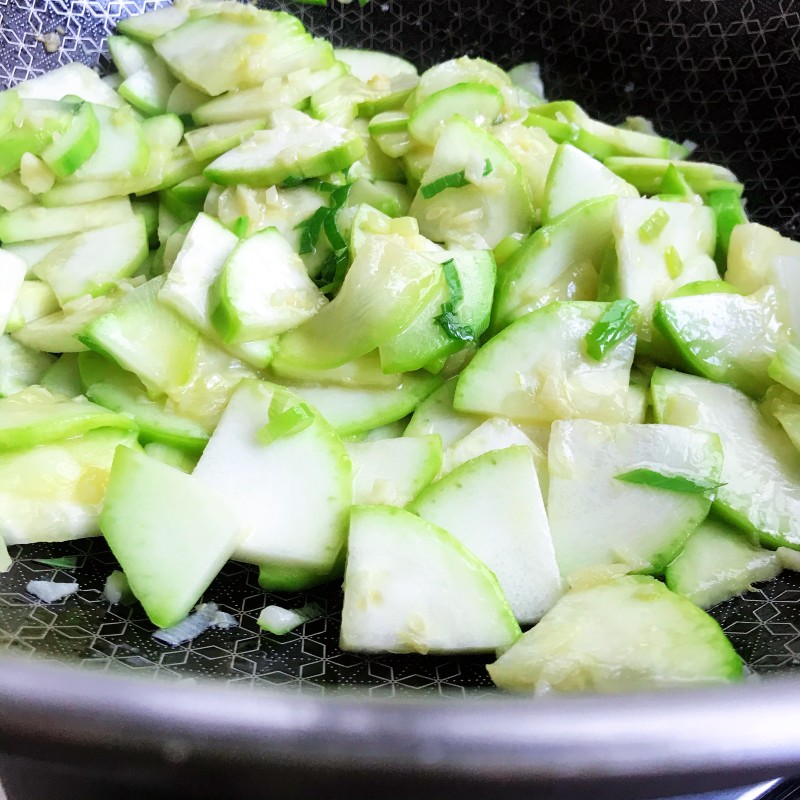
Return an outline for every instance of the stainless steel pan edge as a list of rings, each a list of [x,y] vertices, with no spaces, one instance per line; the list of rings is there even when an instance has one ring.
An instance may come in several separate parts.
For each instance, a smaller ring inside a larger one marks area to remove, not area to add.
[[[784,677],[737,687],[619,696],[556,697],[525,700],[510,697],[480,698],[461,704],[435,698],[401,703],[356,697],[310,698],[273,690],[235,691],[213,682],[174,684],[86,673],[74,668],[7,658],[0,662],[0,752],[86,766],[87,758],[100,770],[124,753],[128,769],[134,763],[167,779],[173,770],[180,772],[182,782],[207,773],[224,774],[243,789],[280,769],[281,797],[306,796],[310,786],[335,774],[339,788],[377,781],[387,790],[424,779],[433,792],[439,783],[448,795],[463,782],[474,796],[501,796],[523,788],[547,788],[547,796],[557,797],[591,780],[591,797],[660,796],[679,790],[730,786],[800,771],[800,684]]]

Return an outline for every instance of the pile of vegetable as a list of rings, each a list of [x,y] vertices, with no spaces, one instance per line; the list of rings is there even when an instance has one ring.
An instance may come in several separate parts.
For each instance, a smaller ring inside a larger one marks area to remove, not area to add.
[[[0,93],[0,533],[7,546],[103,535],[150,620],[161,629],[184,621],[229,558],[257,565],[264,590],[294,592],[332,581],[345,583],[340,646],[347,651],[435,653],[500,652],[488,671],[500,687],[529,691],[605,690],[739,679],[743,664],[715,621],[704,610],[798,563],[800,513],[800,245],[746,219],[740,182],[723,166],[689,161],[689,147],[661,137],[640,117],[615,127],[593,119],[571,101],[546,102],[533,64],[506,71],[481,59],[457,58],[422,72],[393,54],[332,48],[288,15],[233,3],[192,1],[124,20],[107,43],[118,73],[104,78],[74,63]],[[264,626],[283,633],[315,612],[268,607]],[[229,626],[212,603],[201,607],[187,627]],[[128,590],[115,572],[113,596]]]

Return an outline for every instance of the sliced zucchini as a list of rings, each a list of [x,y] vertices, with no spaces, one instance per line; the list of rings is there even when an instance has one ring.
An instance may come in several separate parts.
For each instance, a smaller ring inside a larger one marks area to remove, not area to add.
[[[716,164],[664,159],[656,157],[641,158],[613,156],[604,160],[605,166],[617,175],[634,186],[644,195],[654,195],[662,192],[662,184],[671,166],[678,172],[693,191],[704,195],[715,189],[737,187],[740,194],[742,187],[735,175],[724,167]]]
[[[389,79],[403,75],[417,76],[417,69],[413,64],[403,58],[383,52],[365,49],[336,48],[334,52],[336,59],[349,67],[352,74],[367,84],[375,78],[384,78]]]
[[[427,397],[442,384],[442,377],[421,372],[405,374],[402,384],[393,388],[362,388],[342,386],[324,386],[309,384],[288,384],[291,391],[316,408],[342,437],[357,435],[407,417]]]
[[[719,521],[707,520],[692,534],[679,556],[670,564],[665,573],[666,584],[673,591],[686,597],[702,608],[709,608],[719,603],[742,594],[751,589],[753,584],[774,579],[782,569],[778,553],[756,546],[739,531]]]
[[[23,100],[45,100],[58,101],[67,96],[78,97],[87,102],[117,109],[125,104],[113,89],[103,82],[98,73],[80,62],[75,61],[50,71],[38,77],[19,83],[14,90]]]
[[[555,222],[537,230],[508,258],[498,276],[498,285],[493,313],[493,330],[500,330],[521,316],[556,301],[596,299],[598,274],[604,257],[612,242],[612,219],[617,198],[613,195],[586,201],[574,207],[559,217]]]
[[[728,383],[753,396],[760,397],[773,382],[767,371],[779,345],[787,337],[778,318],[778,301],[774,287],[766,286],[753,295],[745,296],[733,293],[704,294],[663,300],[655,307],[654,324],[676,349],[689,370],[717,382]]]
[[[7,211],[14,211],[24,206],[34,203],[34,195],[20,183],[18,176],[8,175],[0,179],[0,209]]]
[[[443,447],[448,448],[474,430],[484,421],[484,417],[456,411],[452,406],[458,378],[451,378],[443,384],[418,405],[403,435],[417,437],[433,434],[439,434]]]
[[[800,243],[782,236],[777,231],[756,223],[748,223],[735,226],[730,237],[725,280],[746,294],[754,292],[766,284],[776,284],[776,264],[779,258],[800,258]]]
[[[84,393],[79,374],[77,354],[68,353],[60,356],[42,375],[39,381],[40,385],[52,393],[69,398],[76,398]]]
[[[409,102],[410,109],[416,108],[429,97],[435,93],[461,83],[482,84],[492,86],[510,97],[514,97],[511,79],[503,70],[494,64],[483,59],[464,56],[437,64],[424,72],[420,77],[420,81]]]
[[[265,131],[256,131],[240,145],[226,152],[206,167],[204,174],[213,182],[225,185],[238,184],[267,187],[282,183],[288,179],[298,180],[326,175],[349,167],[364,155],[365,149],[362,140],[356,133],[329,123],[313,120],[298,112],[290,114],[286,111],[280,116],[273,114],[273,128]]]
[[[186,8],[174,6],[167,6],[152,10],[144,14],[136,14],[121,20],[117,23],[117,30],[124,35],[142,43],[150,44],[163,35],[185,23],[188,19],[188,12]]]
[[[217,157],[228,150],[239,145],[254,132],[267,126],[265,121],[256,119],[244,119],[246,120],[214,124],[185,132],[185,140],[196,160],[205,160]]]
[[[131,430],[136,428],[130,419],[112,412],[81,397],[69,399],[52,393],[41,387],[33,386],[0,400],[0,449],[7,450],[28,448],[78,436],[95,429],[104,427]]]
[[[455,270],[462,295],[453,309],[445,313],[443,306],[453,304],[452,289],[445,284],[435,296],[430,297],[426,305],[400,333],[380,345],[381,366],[386,373],[413,371],[423,368],[434,360],[451,355],[462,349],[471,341],[478,341],[489,325],[495,282],[496,269],[494,259],[490,251],[479,250],[437,254],[437,260],[453,262],[444,268]],[[456,327],[451,327],[440,321],[443,314],[449,314]]]
[[[51,287],[62,306],[71,300],[87,295],[97,296],[105,293],[121,279],[132,276],[147,257],[148,245],[146,225],[141,216],[133,215],[129,220],[110,226],[91,230],[75,235],[46,255],[34,268],[36,275]]]
[[[213,311],[211,317],[213,325],[226,342],[245,342],[272,337],[289,331],[315,315],[326,303],[325,297],[309,278],[302,260],[275,228],[267,228],[238,243],[228,257],[211,290]]]
[[[488,666],[489,675],[499,687],[513,691],[545,694],[556,691],[628,692],[637,689],[662,689],[690,684],[713,684],[741,680],[743,672],[742,662],[716,621],[688,600],[671,592],[660,582],[648,576],[627,576],[589,588],[572,591],[565,595],[537,626],[525,634],[493,664]]]
[[[580,203],[596,198],[609,196],[638,198],[639,194],[635,187],[620,178],[601,163],[570,144],[564,143],[559,146],[550,168],[548,175],[542,212],[542,222],[547,223]]]
[[[7,324],[12,314],[21,288],[25,280],[27,272],[27,265],[21,258],[0,248],[0,337],[5,332]]]
[[[527,233],[533,224],[533,209],[526,179],[519,164],[504,145],[489,133],[460,116],[454,116],[446,124],[435,147],[430,167],[426,169],[410,212],[419,220],[420,231],[433,240],[456,243],[467,249],[493,248],[504,237],[518,232]]]
[[[234,511],[215,490],[183,472],[127,447],[121,447],[116,450],[99,524],[104,536],[127,578],[132,591],[153,623],[163,628],[173,625],[185,618],[230,556],[243,532],[236,524]]]
[[[130,201],[126,198],[119,198],[73,206],[44,208],[39,206],[27,206],[0,216],[0,240],[5,244],[58,237],[107,226],[130,220],[132,213]]]
[[[312,384],[333,385],[349,387],[375,387],[396,388],[402,384],[405,376],[397,373],[389,374],[382,372],[378,350],[331,369],[313,369],[298,367],[284,363],[279,358],[269,365],[278,383],[285,381]]]
[[[8,335],[2,335],[0,339],[0,398],[12,395],[32,385],[39,383],[41,378],[54,361],[52,356],[26,347]]]
[[[93,156],[99,146],[101,129],[95,109],[90,103],[83,102],[74,106],[74,117],[68,129],[61,134],[56,134],[53,141],[41,152],[42,159],[57,177],[62,178],[71,175]]]
[[[518,621],[524,624],[534,623],[553,606],[561,593],[561,581],[533,458],[527,447],[514,446],[486,453],[464,464],[423,491],[408,509],[452,534],[461,544],[477,556],[495,575]]]
[[[320,415],[282,387],[248,380],[241,384],[232,397],[193,474],[195,478],[224,495],[247,536],[237,547],[234,558],[252,563],[326,571],[332,568],[345,540],[352,496],[352,483],[350,461],[340,439]],[[290,428],[282,436],[277,428],[295,409],[307,414],[306,426],[293,433]],[[272,441],[262,438],[272,427],[277,430]]]
[[[8,544],[68,541],[99,534],[98,521],[115,451],[119,445],[136,446],[136,433],[113,429],[96,429],[86,434],[60,442],[0,454],[0,537]]]
[[[486,415],[505,416],[520,422],[544,423],[557,419],[588,418],[606,422],[615,422],[626,418],[626,397],[636,337],[628,334],[599,362],[587,355],[585,337],[610,307],[605,303],[573,302],[551,304],[519,319],[483,346],[460,376],[453,404],[457,410]]]
[[[191,373],[197,352],[198,332],[173,310],[157,299],[165,280],[161,277],[152,279],[128,294],[109,312],[91,322],[78,337],[86,346],[118,363],[123,368],[136,374],[147,387],[167,392],[183,385]],[[148,336],[142,336],[142,331],[148,331]]]
[[[558,564],[564,577],[571,579],[581,571],[607,565],[622,565],[629,570],[659,574],[673,560],[691,534],[708,514],[722,468],[722,448],[717,435],[670,425],[605,425],[587,420],[557,421],[552,428],[549,447],[549,481],[548,511]],[[641,483],[634,483],[632,473],[644,473]]]
[[[721,478],[723,484],[717,491],[714,507],[715,512],[760,541],[763,546],[772,548],[782,546],[800,550],[800,456],[782,429],[770,425],[748,397],[732,387],[664,369],[656,369],[651,380],[651,393],[655,416],[658,421],[717,433],[722,441],[724,460]]]
[[[388,237],[375,235],[368,238],[358,250],[336,298],[302,326],[282,337],[277,361],[292,366],[326,369],[339,366],[373,350],[401,332],[427,305],[430,298],[439,293],[444,282],[443,268],[436,262],[405,247]]]
[[[435,434],[421,437],[390,438],[347,444],[346,448],[352,464],[353,476],[353,503],[404,507],[410,502],[437,476],[442,464],[442,440]]]
[[[172,75],[163,61],[148,46],[118,35],[107,38],[108,44],[113,61],[124,78],[117,90],[120,95],[144,115],[152,116],[165,113],[168,109],[169,99],[178,82]]]
[[[417,653],[454,653],[490,650],[511,644],[519,635],[519,627],[494,575],[450,534],[400,509],[377,506],[357,506],[353,510],[348,549],[340,648],[347,651]]]

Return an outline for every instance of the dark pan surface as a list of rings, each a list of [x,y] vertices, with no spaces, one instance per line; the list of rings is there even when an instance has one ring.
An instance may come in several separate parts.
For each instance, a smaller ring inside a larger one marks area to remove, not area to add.
[[[297,12],[316,34],[329,36],[337,44],[385,49],[403,55],[423,67],[458,54],[481,55],[507,66],[532,58],[541,62],[549,98],[574,98],[599,117],[615,124],[633,113],[651,117],[659,130],[679,140],[689,138],[700,144],[695,157],[725,163],[745,181],[750,217],[798,238],[800,227],[800,1],[649,0],[375,0],[362,10],[356,3],[341,6],[332,0],[333,9],[270,2],[265,5]],[[185,647],[169,648],[150,638],[153,629],[139,606],[111,606],[100,597],[105,578],[116,564],[101,540],[11,549],[16,563],[0,580],[0,649],[101,671],[122,670],[149,676],[181,678],[212,676],[238,683],[279,685],[311,695],[361,686],[375,696],[406,694],[476,695],[492,691],[481,658],[361,657],[337,650],[340,591],[335,585],[300,595],[266,595],[259,589],[255,569],[230,563],[205,596],[236,617],[238,628],[206,633]],[[0,0],[0,86],[10,85],[74,59],[107,68],[102,42],[119,18],[162,4],[141,0]],[[743,658],[757,674],[800,669],[800,575],[787,574],[713,610]],[[281,638],[262,633],[255,623],[259,612],[269,602],[294,607],[311,600],[322,605],[327,615]],[[82,589],[64,602],[46,606],[36,602],[24,591],[28,580],[53,577],[78,580]],[[78,555],[78,568],[65,573],[34,562],[33,558]],[[36,36],[63,28],[62,47],[48,55]]]

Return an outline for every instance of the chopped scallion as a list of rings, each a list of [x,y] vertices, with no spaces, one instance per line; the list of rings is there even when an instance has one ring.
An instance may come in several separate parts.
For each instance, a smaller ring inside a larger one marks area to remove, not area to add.
[[[706,480],[702,478],[698,478],[681,475],[666,475],[648,468],[640,468],[615,476],[615,479],[624,482],[652,487],[685,494],[703,494],[717,489],[726,484]]]
[[[314,420],[314,413],[306,403],[300,403],[278,414],[259,430],[258,435],[259,441],[263,444],[268,445],[278,440],[301,432],[311,426]]]
[[[485,161],[484,169],[482,174],[483,178],[489,175],[495,170],[492,163],[491,160],[487,158]]]
[[[453,188],[461,188],[470,184],[465,175],[465,170],[461,171],[445,175],[421,187],[421,191],[423,198],[430,199],[446,189]]]
[[[664,251],[664,259],[669,276],[674,279],[679,277],[683,271],[683,263],[681,258],[675,247],[673,245],[669,245]]]
[[[659,208],[650,215],[640,226],[638,230],[638,235],[641,242],[647,243],[656,239],[661,233],[669,222],[669,215],[663,208]]]
[[[65,556],[67,557],[49,558],[42,558],[32,559],[36,562],[51,567],[67,569],[74,569],[77,565],[77,556]]]
[[[634,301],[627,299],[622,299],[613,302],[607,310],[593,326],[585,336],[587,354],[596,361],[600,361],[635,331],[635,317],[638,307]]]
[[[245,238],[247,235],[249,230],[250,220],[248,216],[240,216],[233,222],[232,230],[235,235],[240,238]]]

